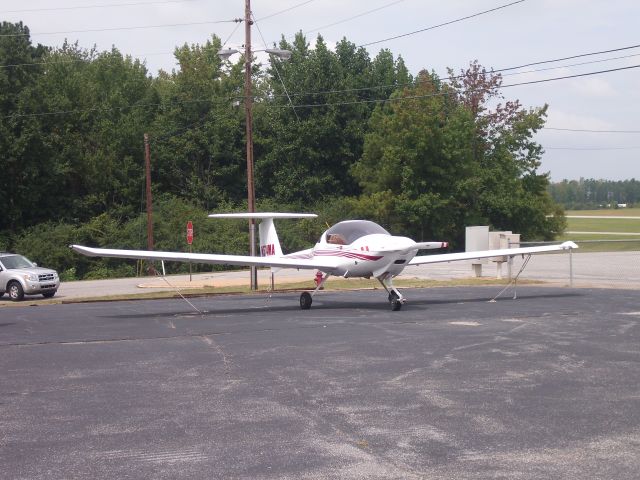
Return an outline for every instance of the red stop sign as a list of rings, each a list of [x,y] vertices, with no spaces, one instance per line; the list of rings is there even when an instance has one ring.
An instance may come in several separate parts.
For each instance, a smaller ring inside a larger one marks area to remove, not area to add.
[[[187,232],[186,230],[187,236],[187,242],[190,246],[192,244],[193,240],[194,233],[192,221],[188,221],[187,224]]]

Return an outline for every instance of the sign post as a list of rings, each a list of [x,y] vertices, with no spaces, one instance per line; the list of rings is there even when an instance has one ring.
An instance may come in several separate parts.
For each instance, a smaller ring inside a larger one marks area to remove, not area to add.
[[[187,242],[189,246],[189,253],[192,253],[192,245],[194,234],[193,224],[191,220],[187,222],[186,232],[186,236]],[[191,260],[189,260],[189,264],[190,282],[192,281],[192,267]]]

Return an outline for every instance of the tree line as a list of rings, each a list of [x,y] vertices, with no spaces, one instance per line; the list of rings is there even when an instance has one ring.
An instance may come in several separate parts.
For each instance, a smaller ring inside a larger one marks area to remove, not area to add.
[[[143,133],[150,134],[157,249],[184,249],[184,222],[194,220],[196,235],[194,250],[245,254],[249,247],[244,223],[206,220],[206,213],[246,209],[245,115],[243,105],[243,59],[233,62],[217,57],[222,41],[214,34],[205,44],[181,45],[173,52],[180,68],[151,76],[143,63],[118,51],[87,50],[69,42],[58,48],[33,44],[23,23],[0,23],[0,91],[0,249],[19,251],[64,272],[67,278],[96,278],[112,274],[133,275],[136,268],[126,261],[82,259],[65,248],[70,243],[129,248],[145,248]],[[315,241],[326,225],[347,218],[367,218],[418,240],[439,239],[462,245],[465,225],[483,224],[519,232],[527,239],[551,239],[565,227],[561,208],[550,196],[548,175],[538,173],[542,149],[531,137],[544,125],[547,107],[525,108],[516,100],[505,100],[501,92],[502,78],[475,62],[444,79],[425,69],[412,76],[401,57],[384,48],[374,57],[345,38],[332,51],[319,35],[313,44],[300,32],[291,43],[281,39],[279,47],[293,51],[290,61],[271,60],[267,65],[254,64],[254,137],[256,193],[258,210],[313,211],[320,214],[320,221],[283,222],[279,228],[285,248],[298,248]]]
[[[567,209],[582,209],[615,208],[621,204],[625,204],[629,207],[640,205],[640,181],[634,179],[619,181],[588,179],[581,178],[580,180],[564,180],[560,182],[554,182],[549,185],[549,192],[553,199]]]

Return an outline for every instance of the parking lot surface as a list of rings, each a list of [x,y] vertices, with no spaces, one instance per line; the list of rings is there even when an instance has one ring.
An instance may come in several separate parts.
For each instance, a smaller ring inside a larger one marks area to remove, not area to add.
[[[319,292],[310,311],[299,311],[297,294],[230,296],[190,299],[192,305],[180,299],[59,305],[0,309],[0,465],[5,479],[167,478],[308,479],[340,478],[403,479],[550,479],[637,479],[640,466],[640,298],[636,290],[578,289],[520,286],[516,301],[509,294],[489,303],[501,287],[467,287],[403,290],[409,301],[400,312],[391,312],[381,291]]]

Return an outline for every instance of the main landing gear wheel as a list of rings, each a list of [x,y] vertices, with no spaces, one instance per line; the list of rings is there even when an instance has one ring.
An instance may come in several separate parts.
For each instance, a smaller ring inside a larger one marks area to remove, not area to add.
[[[300,305],[301,309],[305,310],[310,309],[312,302],[312,297],[310,293],[308,292],[303,292],[300,296]]]
[[[391,301],[391,310],[394,311],[398,311],[401,309],[402,305],[402,304],[399,299],[395,298]]]
[[[392,311],[398,311],[402,308],[402,303],[399,298],[396,292],[392,291],[389,295],[388,297],[391,307]]]

